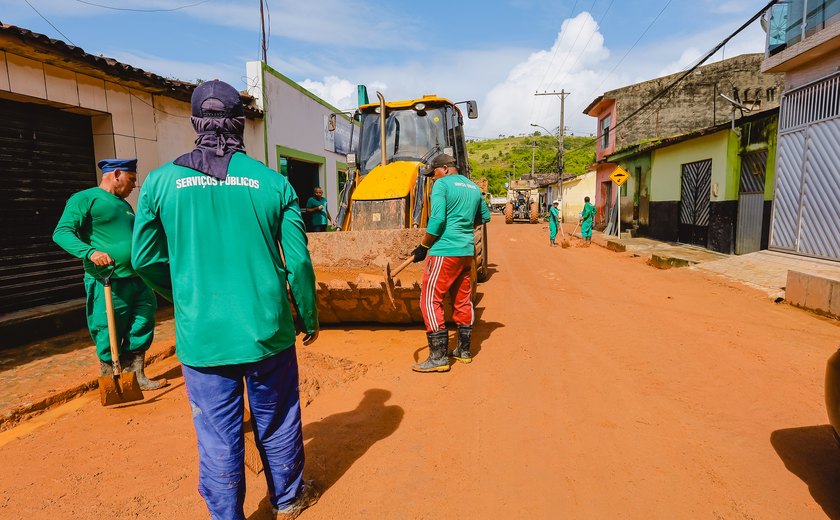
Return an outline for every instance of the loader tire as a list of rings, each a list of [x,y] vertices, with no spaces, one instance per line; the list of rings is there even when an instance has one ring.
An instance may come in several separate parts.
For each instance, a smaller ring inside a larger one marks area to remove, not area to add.
[[[504,211],[505,221],[506,224],[512,224],[513,222],[513,204],[509,202],[507,203],[506,203]]]
[[[530,207],[530,222],[531,224],[535,224],[539,222],[539,215],[538,206],[536,202],[531,202]]]
[[[488,248],[487,237],[487,224],[485,224],[476,230],[476,250],[478,254],[476,256],[477,271],[476,275],[478,283],[482,283],[489,279],[489,263],[487,253]]]

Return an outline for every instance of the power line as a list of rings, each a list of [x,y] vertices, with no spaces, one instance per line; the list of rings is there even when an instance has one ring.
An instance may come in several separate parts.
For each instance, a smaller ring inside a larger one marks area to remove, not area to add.
[[[558,68],[558,72],[557,72],[549,83],[553,83],[554,79],[556,79],[559,74],[563,69],[563,67],[568,60],[569,56],[574,50],[578,40],[583,30],[585,23],[581,23],[579,30],[570,48],[568,53],[566,53],[563,60]],[[590,16],[594,9],[594,7],[598,0],[594,0],[589,10]]]
[[[62,36],[66,40],[72,44],[73,46],[78,47],[73,41],[62,32],[30,3],[29,0],[24,0],[26,4],[42,18],[46,22]]]
[[[622,57],[604,77],[600,84],[593,90],[596,92],[600,91],[601,86],[605,83],[607,79],[618,67],[642,39],[656,22],[673,0],[668,0],[656,16],[645,29],[629,49],[625,53]]]
[[[611,129],[612,132],[618,127],[626,123],[634,117],[638,115],[666,94],[690,74],[715,54],[733,38],[757,20],[771,7],[776,4],[777,0],[770,0],[766,5],[755,14],[747,21],[721,41],[716,46],[701,57],[696,63],[634,111],[629,114],[621,121],[617,123]],[[588,147],[602,137],[599,127],[598,133],[594,139],[575,149],[569,150],[571,152]]]
[[[190,4],[171,8],[148,9],[128,8],[123,8],[100,4],[84,0],[76,0],[77,2],[88,5],[117,11],[144,12],[142,13],[167,12],[171,12],[194,7],[208,2],[211,0],[204,0]]]
[[[574,63],[570,66],[569,70],[573,70],[580,60],[588,48],[594,36],[595,32],[593,32],[588,39],[586,44],[583,49],[578,55]],[[606,9],[597,23],[599,27],[601,26],[615,0],[611,0]],[[567,72],[560,78],[565,79]],[[558,70],[558,75],[563,70]]]
[[[566,33],[562,31],[562,27],[561,26],[560,38],[554,48],[550,62],[546,68],[543,76],[537,86],[540,87],[544,82],[550,71],[559,50],[562,46]],[[532,121],[535,109],[535,99],[532,97],[530,117],[528,119]],[[575,1],[569,13],[569,19],[571,19],[577,6],[578,0]]]

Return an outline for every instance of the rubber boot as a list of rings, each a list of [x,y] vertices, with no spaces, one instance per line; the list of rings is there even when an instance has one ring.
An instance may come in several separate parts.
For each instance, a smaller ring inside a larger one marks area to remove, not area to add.
[[[470,350],[471,344],[471,340],[472,326],[458,325],[458,345],[453,351],[449,353],[449,356],[463,363],[467,364],[471,363],[472,359]]]
[[[155,390],[163,387],[167,385],[167,380],[163,378],[159,380],[151,380],[147,378],[144,372],[145,358],[145,352],[140,352],[138,353],[128,354],[127,357],[130,360],[123,367],[123,372],[135,372],[141,390],[145,391],[150,390]]]
[[[114,372],[113,366],[111,362],[107,362],[100,359],[99,361],[100,367],[101,376],[113,376]]]
[[[412,370],[419,372],[446,372],[450,370],[449,360],[447,356],[448,352],[448,331],[446,330],[427,333],[429,348],[429,356],[426,361],[413,365]]]

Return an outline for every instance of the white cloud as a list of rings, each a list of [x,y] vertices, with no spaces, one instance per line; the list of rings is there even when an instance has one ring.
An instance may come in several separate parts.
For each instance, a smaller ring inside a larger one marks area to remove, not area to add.
[[[598,26],[589,12],[584,12],[564,22],[551,49],[531,53],[526,60],[511,68],[506,78],[489,90],[484,103],[484,112],[478,129],[479,135],[490,137],[500,134],[510,134],[530,131],[532,122],[551,129],[559,126],[560,99],[553,97],[534,97],[535,91],[570,91],[578,100],[596,96],[594,89],[601,82],[602,74],[596,70],[609,56],[609,51],[604,45],[604,39],[598,30]],[[592,125],[588,117],[568,110],[572,104],[567,99],[565,125],[580,133]]]
[[[345,79],[338,78],[337,76],[327,76],[323,81],[303,80],[299,84],[314,94],[338,108],[342,110],[353,110],[357,105],[357,85]],[[382,91],[387,91],[387,85],[377,82],[375,82],[367,85],[371,95],[377,90]]]

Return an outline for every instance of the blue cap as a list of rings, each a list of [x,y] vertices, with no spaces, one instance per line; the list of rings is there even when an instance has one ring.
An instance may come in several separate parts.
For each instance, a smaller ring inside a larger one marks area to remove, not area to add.
[[[103,174],[111,172],[118,169],[122,171],[132,172],[136,172],[137,158],[131,158],[127,159],[119,158],[112,158],[110,159],[104,159],[99,161],[97,165],[101,170]]]

